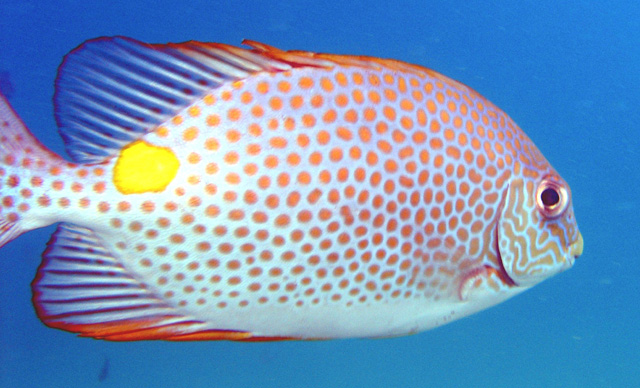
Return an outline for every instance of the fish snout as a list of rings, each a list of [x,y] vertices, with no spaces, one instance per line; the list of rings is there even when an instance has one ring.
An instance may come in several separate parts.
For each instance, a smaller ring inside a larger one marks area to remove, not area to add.
[[[568,251],[570,256],[574,259],[576,259],[582,254],[583,250],[583,238],[580,232],[578,232],[578,238],[569,246],[569,250]]]

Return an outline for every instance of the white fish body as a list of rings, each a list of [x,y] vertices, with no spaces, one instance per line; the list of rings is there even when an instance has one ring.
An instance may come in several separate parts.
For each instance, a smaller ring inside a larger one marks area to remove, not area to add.
[[[582,251],[582,241],[573,213],[569,188],[512,119],[471,89],[430,70],[400,62],[373,58],[282,51],[250,41],[251,49],[195,42],[150,46],[125,38],[109,38],[87,42],[66,57],[58,75],[56,96],[57,118],[74,164],[51,153],[28,132],[4,99],[0,99],[1,140],[0,147],[0,245],[31,229],[62,221],[50,242],[33,286],[37,313],[47,325],[93,337],[114,340],[198,340],[209,339],[260,340],[398,336],[430,329],[494,305],[571,266]]]

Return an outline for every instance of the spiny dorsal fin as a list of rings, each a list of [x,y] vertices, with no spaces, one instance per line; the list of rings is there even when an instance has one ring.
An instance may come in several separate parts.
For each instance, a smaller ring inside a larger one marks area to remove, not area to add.
[[[100,162],[116,153],[125,145],[137,139],[222,84],[245,78],[253,73],[264,71],[273,72],[289,70],[291,64],[263,55],[256,50],[250,50],[214,43],[188,42],[176,44],[152,45],[121,37],[96,39],[86,42],[67,55],[60,67],[57,79],[55,96],[56,118],[69,153],[76,162]]]
[[[101,162],[119,152],[122,147],[136,140],[221,85],[243,79],[259,72],[279,72],[298,67],[330,68],[336,66],[353,66],[374,69],[384,68],[410,73],[423,78],[427,74],[458,88],[468,88],[431,70],[399,61],[362,56],[324,54],[302,51],[284,51],[265,44],[247,40],[242,42],[251,48],[247,49],[221,44],[192,41],[174,44],[146,44],[126,37],[97,38],[86,42],[67,55],[60,67],[56,83],[55,105],[58,124],[70,155],[77,162]]]

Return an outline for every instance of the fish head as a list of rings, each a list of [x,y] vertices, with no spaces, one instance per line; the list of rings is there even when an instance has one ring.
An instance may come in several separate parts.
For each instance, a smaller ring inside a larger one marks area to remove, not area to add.
[[[517,287],[529,288],[543,280],[572,267],[576,258],[582,254],[583,240],[578,228],[572,205],[571,191],[568,184],[551,168],[540,174],[525,174],[511,178],[505,193],[497,226],[497,235],[498,255],[506,273]]]

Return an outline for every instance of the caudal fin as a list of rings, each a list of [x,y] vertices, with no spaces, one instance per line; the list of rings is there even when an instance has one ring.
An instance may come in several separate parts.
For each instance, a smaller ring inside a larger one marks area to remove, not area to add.
[[[48,150],[32,135],[11,107],[4,96],[0,93],[0,247],[12,240],[25,231],[32,229],[20,222],[25,212],[29,210],[29,205],[23,201],[28,200],[31,191],[24,186],[27,171],[34,168],[41,168],[50,165],[52,161],[59,162],[61,158]]]

